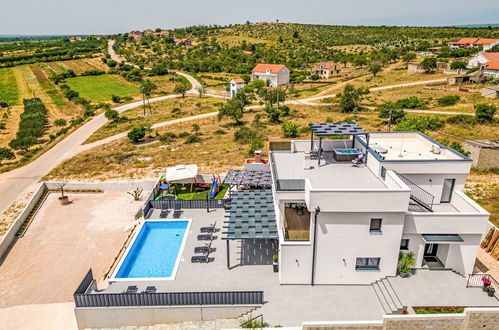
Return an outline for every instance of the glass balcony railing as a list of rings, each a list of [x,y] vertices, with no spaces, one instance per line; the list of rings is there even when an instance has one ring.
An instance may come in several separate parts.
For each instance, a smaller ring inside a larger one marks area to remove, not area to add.
[[[305,180],[303,179],[278,179],[276,180],[275,181],[276,191],[304,191],[305,189]]]

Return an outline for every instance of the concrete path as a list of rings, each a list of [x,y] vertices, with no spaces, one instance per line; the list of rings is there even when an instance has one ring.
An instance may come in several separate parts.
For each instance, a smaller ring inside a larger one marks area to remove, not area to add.
[[[0,309],[0,329],[33,330],[76,330],[78,329],[74,312],[74,302],[69,302],[67,303],[41,304],[27,305],[22,305]]]

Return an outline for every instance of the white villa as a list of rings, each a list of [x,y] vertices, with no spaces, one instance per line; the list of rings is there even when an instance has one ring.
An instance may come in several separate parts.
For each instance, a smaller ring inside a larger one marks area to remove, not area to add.
[[[289,84],[290,75],[290,71],[287,67],[283,65],[273,64],[258,64],[252,69],[252,73],[251,80],[263,80],[269,83],[269,86],[274,87]]]
[[[470,170],[472,160],[418,132],[365,133],[357,124],[311,124],[312,131],[320,140],[291,141],[290,151],[271,151],[271,162],[274,201],[279,239],[279,275],[281,284],[368,284],[385,277],[396,275],[399,251],[413,251],[416,255],[416,268],[451,269],[463,275],[472,273],[477,250],[482,236],[487,231],[489,214],[463,192],[466,177]],[[360,151],[365,155],[364,165],[354,165],[347,160]],[[351,135],[352,139],[340,140],[326,138],[335,135]]]
[[[244,87],[245,83],[245,81],[244,80],[240,78],[237,78],[230,81],[230,94],[231,98],[234,98],[236,96],[237,92],[239,89]]]

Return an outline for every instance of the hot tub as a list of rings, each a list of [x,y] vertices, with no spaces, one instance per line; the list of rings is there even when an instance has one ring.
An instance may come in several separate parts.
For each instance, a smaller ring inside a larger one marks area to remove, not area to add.
[[[354,159],[359,155],[359,151],[356,151],[358,150],[351,148],[353,149],[334,149],[333,152],[334,159],[338,161],[350,161]]]

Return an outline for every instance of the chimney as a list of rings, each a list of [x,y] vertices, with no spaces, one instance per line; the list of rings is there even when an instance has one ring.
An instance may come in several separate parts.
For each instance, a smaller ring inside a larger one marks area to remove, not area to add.
[[[254,154],[255,163],[259,163],[263,162],[261,160],[261,150],[256,150],[255,149]]]

